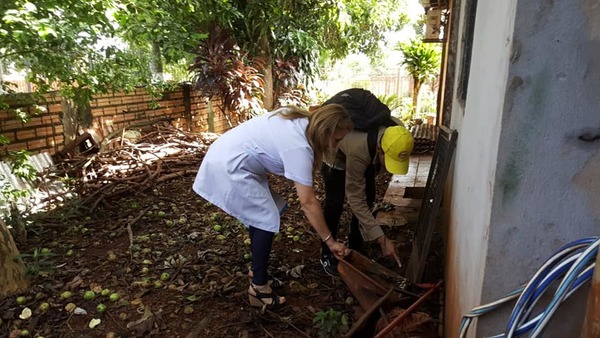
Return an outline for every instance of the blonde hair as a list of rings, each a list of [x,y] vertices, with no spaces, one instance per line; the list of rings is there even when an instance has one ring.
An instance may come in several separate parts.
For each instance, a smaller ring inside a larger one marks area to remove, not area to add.
[[[305,110],[297,107],[289,106],[278,109],[273,114],[279,114],[282,118],[291,119],[306,117],[310,120],[306,132],[306,136],[309,144],[313,150],[314,154],[313,169],[317,171],[320,167],[324,154],[328,151],[334,151],[330,147],[333,134],[337,131],[343,130],[349,132],[354,128],[350,116],[343,106],[336,104],[330,104],[320,107],[311,112]]]

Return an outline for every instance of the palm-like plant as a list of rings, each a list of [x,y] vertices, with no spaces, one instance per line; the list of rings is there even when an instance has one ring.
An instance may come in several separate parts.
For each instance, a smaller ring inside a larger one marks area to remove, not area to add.
[[[398,44],[397,49],[403,53],[404,59],[400,64],[406,67],[406,69],[413,79],[413,105],[414,113],[418,112],[418,100],[419,94],[422,84],[434,78],[439,75],[441,62],[441,53],[438,47],[418,40],[414,39],[407,43],[402,43]]]

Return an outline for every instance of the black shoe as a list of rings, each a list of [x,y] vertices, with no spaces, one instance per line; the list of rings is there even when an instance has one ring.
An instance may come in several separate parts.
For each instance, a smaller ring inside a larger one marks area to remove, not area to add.
[[[337,265],[338,263],[336,259],[331,255],[322,255],[320,261],[321,264],[324,270],[328,275],[333,276],[338,276]]]

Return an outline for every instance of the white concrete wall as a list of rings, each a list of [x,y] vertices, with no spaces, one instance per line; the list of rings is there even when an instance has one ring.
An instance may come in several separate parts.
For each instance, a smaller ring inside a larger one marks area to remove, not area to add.
[[[490,216],[493,199],[493,183],[496,169],[498,147],[511,44],[512,29],[516,0],[508,1],[478,1],[469,84],[466,103],[463,108],[458,100],[453,104],[452,121],[451,127],[459,131],[457,148],[455,153],[449,225],[449,239],[447,263],[446,314],[446,337],[456,336],[462,315],[480,302],[482,285],[484,280],[485,262],[488,243]]]
[[[459,132],[452,187],[452,198],[449,223],[449,245],[447,273],[446,337],[457,336],[460,317],[472,307],[495,300],[528,280],[550,255],[562,245],[582,237],[600,234],[600,4],[595,0],[577,0],[567,1],[535,0],[483,1],[479,0],[468,95],[463,117],[459,117],[460,107],[457,103],[452,114],[453,125]],[[578,337],[585,306],[586,289],[582,291],[556,314],[544,337]],[[471,330],[471,337],[481,337],[503,332],[510,308],[481,318]],[[579,139],[588,137],[598,139],[589,142]]]

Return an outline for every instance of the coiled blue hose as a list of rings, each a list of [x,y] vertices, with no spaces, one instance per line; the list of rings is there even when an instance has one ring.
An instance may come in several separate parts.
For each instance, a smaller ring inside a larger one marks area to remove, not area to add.
[[[509,318],[505,332],[489,338],[511,338],[523,335],[530,331],[530,338],[540,337],[558,307],[562,303],[583,285],[592,278],[595,265],[595,260],[600,244],[600,237],[587,237],[572,242],[562,247],[542,265],[526,285],[520,287],[510,292],[500,299],[484,305],[476,307],[463,316],[459,332],[459,337],[464,338],[473,319],[492,311],[517,298],[518,299]],[[537,315],[531,320],[533,309],[550,286],[560,279],[560,283],[548,305]]]

